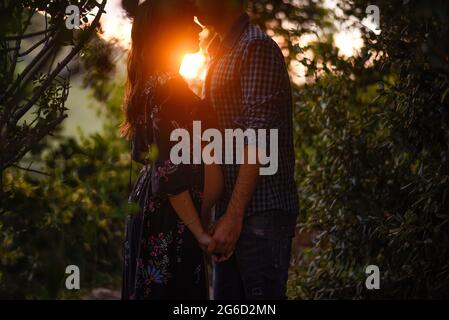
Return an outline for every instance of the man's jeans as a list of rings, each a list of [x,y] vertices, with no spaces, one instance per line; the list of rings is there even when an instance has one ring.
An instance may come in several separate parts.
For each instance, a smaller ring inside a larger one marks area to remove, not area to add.
[[[243,223],[242,233],[236,246],[235,252],[229,260],[214,264],[214,300],[253,299],[274,299],[278,300],[286,298],[286,286],[291,250],[291,244],[295,228],[297,215],[279,211],[272,211],[264,213],[258,213],[246,218]]]

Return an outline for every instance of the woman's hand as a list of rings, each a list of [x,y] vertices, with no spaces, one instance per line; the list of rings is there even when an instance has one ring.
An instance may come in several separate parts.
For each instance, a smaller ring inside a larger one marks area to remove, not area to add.
[[[196,237],[197,240],[201,249],[206,252],[209,245],[211,241],[211,236],[205,232],[203,232],[197,236]]]
[[[229,211],[221,217],[217,222],[214,227],[212,234],[212,238],[209,245],[207,249],[208,253],[212,256],[214,260],[220,262],[228,260],[232,255],[235,249],[236,244],[239,238],[242,229],[243,221],[243,214],[241,213],[229,212]]]

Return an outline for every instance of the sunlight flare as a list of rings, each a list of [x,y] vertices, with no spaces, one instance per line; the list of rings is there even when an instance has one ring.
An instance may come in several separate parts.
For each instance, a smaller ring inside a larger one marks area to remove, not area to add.
[[[206,59],[203,53],[200,51],[193,54],[187,54],[185,55],[179,71],[181,75],[187,79],[204,79],[205,75],[205,69]]]

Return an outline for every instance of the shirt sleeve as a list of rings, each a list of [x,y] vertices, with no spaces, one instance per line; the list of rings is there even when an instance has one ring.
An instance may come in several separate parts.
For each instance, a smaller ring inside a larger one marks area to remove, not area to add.
[[[155,167],[153,173],[152,180],[153,194],[159,196],[167,196],[176,195],[188,190],[189,190],[192,183],[192,165],[186,164],[173,164],[169,157],[158,157],[155,163]]]
[[[236,124],[244,130],[251,129],[271,129],[279,127],[281,102],[285,94],[290,94],[283,88],[284,78],[286,76],[285,63],[282,55],[276,44],[270,39],[258,39],[252,41],[248,46],[244,54],[240,70],[242,97],[242,114],[235,120]],[[244,141],[248,144],[254,144],[257,142],[248,140]]]

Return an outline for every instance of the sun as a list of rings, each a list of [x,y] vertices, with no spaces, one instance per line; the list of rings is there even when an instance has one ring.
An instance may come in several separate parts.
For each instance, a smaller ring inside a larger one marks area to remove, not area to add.
[[[200,51],[193,54],[186,54],[183,59],[183,61],[180,68],[179,73],[188,80],[199,79],[204,80],[205,76],[206,62],[206,58],[204,54]]]

